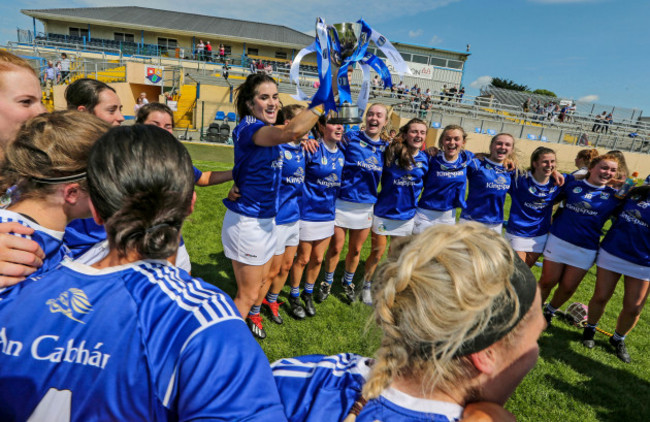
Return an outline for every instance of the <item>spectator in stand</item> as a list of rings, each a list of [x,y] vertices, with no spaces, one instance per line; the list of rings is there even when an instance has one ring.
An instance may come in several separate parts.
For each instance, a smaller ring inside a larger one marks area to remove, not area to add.
[[[609,128],[613,123],[613,117],[612,113],[609,113],[605,118],[603,121],[601,132],[607,133],[609,132]]]
[[[198,45],[197,46],[197,60],[201,61],[205,59],[204,58],[205,45],[203,41],[204,40],[200,40]]]
[[[224,63],[222,67],[222,75],[226,81],[228,81],[229,73],[229,69],[228,63]]]
[[[134,112],[137,116],[138,110],[143,106],[149,103],[147,96],[145,92],[142,92],[136,100],[136,104],[134,106]]]
[[[225,46],[222,44],[220,44],[219,47],[219,52],[218,52],[220,60],[223,62],[225,62]]]
[[[52,61],[47,61],[47,68],[44,69],[43,74],[43,83],[45,87],[46,100],[50,100],[52,92],[53,86],[58,80],[59,76],[59,72],[57,68],[53,66]]]
[[[249,66],[250,73],[252,74],[256,73],[257,67],[257,63],[254,61],[256,60],[251,59]]]
[[[403,97],[404,99],[404,95],[403,95],[406,89],[406,86],[403,81],[399,81],[401,82],[397,85],[397,90],[398,98],[402,99]]]
[[[205,47],[205,60],[210,62],[213,60],[212,51],[212,46],[210,42],[208,41],[207,40]]]
[[[66,53],[61,53],[61,59],[60,63],[61,67],[60,71],[61,77],[61,82],[63,83],[67,82],[68,77],[70,72],[71,61],[68,58]]]
[[[465,92],[465,88],[461,86],[461,88],[459,92],[458,91],[457,101],[458,103],[462,103],[461,102],[464,96]]]
[[[602,114],[599,115],[595,117],[595,122],[592,128],[592,132],[597,132],[602,131],[602,126],[607,115],[607,111],[603,111]]]
[[[456,86],[453,86],[449,89],[448,94],[448,102],[449,102],[453,101],[455,97],[458,90]]]
[[[447,96],[448,94],[448,90],[447,88],[444,84],[440,94],[440,100],[442,103]]]

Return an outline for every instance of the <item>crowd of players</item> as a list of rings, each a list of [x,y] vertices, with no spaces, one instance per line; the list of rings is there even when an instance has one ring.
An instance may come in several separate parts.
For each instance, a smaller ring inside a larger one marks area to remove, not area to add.
[[[612,342],[620,359],[630,361],[623,339],[638,319],[647,295],[650,277],[649,186],[619,191],[627,172],[622,156],[610,153],[590,158],[582,175],[561,175],[556,171],[554,150],[540,147],[532,154],[528,171],[517,165],[513,136],[501,133],[491,140],[489,154],[474,154],[465,149],[467,135],[459,125],[444,128],[436,148],[422,151],[428,125],[414,118],[389,140],[389,109],[380,103],[369,106],[362,131],[345,132],[341,125],[331,124],[321,108],[280,107],[276,82],[265,74],[250,75],[237,91],[236,106],[241,121],[234,131],[235,163],[232,172],[201,172],[194,168],[184,147],[170,135],[174,119],[168,107],[154,102],[140,108],[136,126],[122,128],[121,101],[109,86],[93,80],[77,80],[65,93],[70,111],[44,114],[37,77],[24,61],[0,51],[0,134],[3,148],[0,265],[4,289],[0,291],[0,392],[0,414],[15,419],[49,415],[54,406],[76,421],[107,414],[112,419],[192,418],[323,420],[332,416],[363,420],[443,417],[472,419],[473,411],[505,417],[501,406],[537,360],[536,340],[543,328],[542,303],[558,285],[543,314],[549,324],[556,310],[569,299],[590,267],[597,259],[598,277],[582,342],[592,348],[596,325],[622,274],[625,285],[624,303]],[[362,246],[371,232],[371,255],[366,261],[360,300],[375,308],[375,318],[384,335],[375,361],[350,354],[286,359],[274,363],[272,373],[262,352],[242,323],[241,314],[256,337],[266,337],[259,308],[268,306],[273,322],[282,323],[277,297],[291,272],[290,311],[295,318],[315,315],[314,291],[319,302],[328,298],[346,236],[349,240],[342,285],[350,302],[358,298],[354,280]],[[225,255],[231,259],[239,291],[233,301],[217,288],[188,276],[189,258],[178,248],[182,223],[194,205],[193,185],[217,184],[233,179],[237,188],[226,200],[222,237]],[[545,258],[539,294],[529,269],[543,252]],[[505,236],[501,237],[505,198],[508,192],[513,200]],[[599,245],[603,223],[616,215],[615,222]],[[389,257],[373,277],[391,236]],[[561,200],[564,204],[551,223],[552,206]],[[313,128],[317,142],[303,139]],[[324,279],[315,286],[324,260]]]

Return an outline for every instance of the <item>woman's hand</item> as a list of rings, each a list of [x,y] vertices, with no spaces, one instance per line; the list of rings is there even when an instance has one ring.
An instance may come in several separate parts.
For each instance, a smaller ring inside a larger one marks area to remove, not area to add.
[[[300,142],[303,149],[311,154],[314,154],[318,150],[319,142],[313,139],[307,139]]]
[[[0,223],[0,288],[14,285],[21,281],[43,265],[44,254],[38,243],[30,239],[23,238],[9,233],[25,235],[32,235],[35,230],[17,223]]]
[[[238,200],[241,196],[239,189],[234,183],[233,185],[228,193],[228,197],[227,195],[228,200],[232,201],[234,202]]]

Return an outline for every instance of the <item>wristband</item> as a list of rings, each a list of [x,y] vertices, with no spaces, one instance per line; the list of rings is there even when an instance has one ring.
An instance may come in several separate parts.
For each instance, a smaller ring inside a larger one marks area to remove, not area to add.
[[[309,110],[317,116],[320,117],[324,114],[324,109],[323,105],[318,105],[318,106],[312,108]]]

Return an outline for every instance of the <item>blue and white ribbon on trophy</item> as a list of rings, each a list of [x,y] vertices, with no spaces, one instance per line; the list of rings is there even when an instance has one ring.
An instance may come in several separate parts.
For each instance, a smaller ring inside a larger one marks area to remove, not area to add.
[[[342,62],[337,75],[337,81],[340,105],[346,102],[353,103],[347,75],[348,68],[358,62],[363,73],[363,79],[357,105],[361,115],[365,110],[368,102],[370,82],[370,68],[374,69],[381,77],[385,88],[390,88],[392,84],[390,72],[384,62],[373,54],[367,52],[369,42],[373,41],[395,68],[401,80],[405,74],[411,74],[409,67],[395,48],[382,34],[373,29],[361,18],[357,23],[361,24],[360,40],[353,54]],[[332,31],[334,39],[328,34],[328,27],[322,19],[318,18],[316,26],[316,37],[314,43],[308,47],[302,49],[293,61],[290,72],[290,80],[297,85],[297,93],[292,98],[302,101],[310,101],[309,97],[300,89],[299,78],[299,68],[301,60],[307,55],[313,52],[317,53],[319,80],[320,85],[317,91],[311,99],[310,108],[323,103],[325,111],[337,110],[333,94],[332,86],[330,49],[340,54],[341,48],[336,31]]]
[[[310,108],[323,103],[325,111],[336,110],[336,104],[334,98],[332,87],[332,81],[330,59],[330,40],[327,33],[327,27],[322,19],[318,18],[316,26],[316,39],[311,45],[301,50],[295,58],[290,69],[290,80],[297,85],[297,94],[291,97],[300,101],[309,101],[310,99],[300,88],[299,77],[299,69],[300,63],[303,57],[313,52],[317,52],[317,59],[320,85],[317,91],[311,99],[311,103]]]

